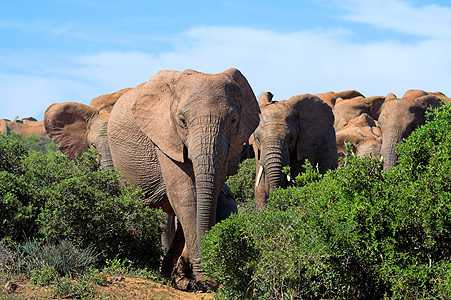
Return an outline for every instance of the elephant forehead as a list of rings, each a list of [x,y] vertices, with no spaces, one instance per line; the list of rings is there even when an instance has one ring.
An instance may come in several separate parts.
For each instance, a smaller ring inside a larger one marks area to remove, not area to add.
[[[379,118],[382,122],[386,119],[397,118],[395,119],[406,118],[410,118],[414,115],[414,111],[412,108],[415,106],[413,102],[405,99],[399,99],[395,100],[391,100],[384,103],[381,109],[381,114]]]
[[[281,105],[280,103],[276,102],[261,108],[261,119],[263,123],[267,122],[282,121],[286,122],[287,121],[294,116],[295,111],[289,108],[285,105]]]
[[[176,90],[178,88],[182,91],[190,92],[201,91],[206,92],[217,93],[233,86],[238,87],[234,81],[230,77],[223,74],[211,74],[197,73],[189,74],[190,73],[184,75],[176,82],[175,86]]]

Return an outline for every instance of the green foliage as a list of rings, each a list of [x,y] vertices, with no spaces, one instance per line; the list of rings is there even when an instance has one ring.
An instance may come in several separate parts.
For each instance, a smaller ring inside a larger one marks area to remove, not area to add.
[[[237,174],[233,175],[228,178],[226,182],[232,192],[234,198],[238,206],[255,206],[255,198],[254,194],[255,180],[255,158],[244,160],[239,166]]]
[[[450,297],[451,271],[451,179],[449,172],[451,168],[451,103],[433,112],[434,119],[412,133],[405,143],[399,146],[399,165],[389,172],[384,172],[380,161],[367,158],[362,159],[351,155],[346,158],[346,165],[319,177],[313,168],[307,166],[306,172],[296,178],[299,186],[277,190],[270,195],[267,210],[259,213],[250,211],[232,217],[218,224],[209,231],[202,245],[206,269],[209,275],[223,283],[222,294],[229,298],[250,299],[254,298],[277,299],[307,298],[318,299],[368,298],[373,299],[389,298],[394,299],[446,299]]]
[[[224,291],[229,299],[239,299],[247,295],[252,295],[253,288],[250,284],[252,277],[252,271],[254,270],[257,259],[252,239],[246,239],[248,229],[251,224],[251,220],[244,215],[233,215],[219,223],[206,233],[205,237],[202,241],[202,246],[203,266],[207,273],[212,277],[220,280],[220,282],[228,288]]]
[[[84,248],[93,247],[107,258],[112,258],[118,255],[134,260],[139,260],[157,267],[161,249],[159,237],[159,223],[161,219],[161,211],[144,206],[140,200],[141,192],[137,189],[120,184],[120,173],[101,169],[98,154],[94,150],[86,152],[74,162],[59,153],[46,155],[26,148],[21,140],[11,136],[0,135],[0,240],[7,240],[12,243],[24,241],[24,237],[36,237],[50,243],[56,243],[60,240],[69,239]]]
[[[23,141],[23,145],[29,150],[39,152],[44,155],[51,156],[56,153],[60,152],[56,145],[50,138],[44,137],[40,137],[32,135],[24,137],[12,131],[10,133],[11,138],[15,139],[19,141]]]
[[[9,173],[16,174],[20,172],[21,168],[21,162],[20,164],[22,158],[26,157],[28,152],[26,148],[23,143],[19,140],[8,136],[8,137],[4,134],[0,134],[0,171],[4,171]]]
[[[107,274],[114,275],[125,274],[130,271],[131,266],[131,262],[127,259],[122,259],[115,257],[117,258],[110,259],[106,259],[105,263],[104,272],[109,273]]]
[[[61,297],[75,299],[86,299],[93,296],[95,283],[91,281],[91,278],[89,277],[84,278],[84,277],[77,278],[77,281],[69,277],[64,277],[57,281],[53,287],[53,291],[57,297]]]
[[[302,165],[304,172],[298,174],[295,179],[296,181],[297,186],[301,187],[310,183],[318,181],[322,179],[322,174],[319,173],[318,170],[313,167],[310,162],[306,159],[304,165]]]
[[[53,284],[57,282],[59,278],[59,274],[58,273],[55,269],[54,267],[46,265],[45,265],[40,268],[32,269],[30,272],[30,281],[35,284],[41,286],[47,286]]]

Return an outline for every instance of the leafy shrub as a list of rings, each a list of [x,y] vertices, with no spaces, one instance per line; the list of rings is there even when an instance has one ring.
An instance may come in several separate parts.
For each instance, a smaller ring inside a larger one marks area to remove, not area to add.
[[[41,137],[33,135],[27,136],[25,137],[16,133],[12,131],[10,133],[11,138],[21,141],[23,141],[23,146],[30,151],[35,151],[45,155],[51,156],[56,153],[60,152],[56,145],[50,138],[46,137]]]
[[[57,281],[52,289],[57,297],[65,298],[78,299],[85,299],[93,295],[94,291],[94,282],[91,281],[90,278],[84,278],[82,277],[75,280],[69,277],[64,277]]]
[[[399,165],[389,172],[383,172],[381,162],[369,158],[347,157],[346,166],[327,173],[319,179],[308,171],[296,179],[301,187],[275,190],[269,197],[268,210],[260,213],[248,211],[218,224],[209,231],[202,244],[205,267],[209,275],[223,283],[223,294],[235,298],[245,299],[260,298],[286,298],[341,299],[345,298],[438,299],[449,299],[451,279],[451,177],[449,173],[451,166],[451,103],[433,112],[435,118],[417,130],[399,148]],[[237,266],[245,266],[240,273],[236,273]]]
[[[219,280],[227,288],[223,291],[229,299],[239,299],[247,295],[252,295],[253,288],[250,283],[252,280],[252,273],[255,267],[254,265],[258,260],[256,251],[254,247],[252,239],[247,239],[247,231],[252,220],[244,215],[233,214],[215,226],[211,230],[207,232],[202,242],[203,267],[210,276]]]
[[[239,207],[247,208],[251,208],[255,207],[255,198],[254,194],[255,178],[255,158],[244,160],[239,166],[237,174],[233,175],[228,178],[226,182],[230,189],[236,202]]]
[[[117,172],[101,169],[97,152],[92,150],[85,153],[74,162],[59,153],[47,155],[27,149],[21,140],[10,136],[0,135],[0,240],[7,240],[11,243],[23,242],[25,236],[39,238],[50,243],[56,243],[60,240],[70,239],[84,248],[91,246],[108,258],[112,258],[118,255],[134,260],[139,260],[156,267],[160,255],[159,224],[161,217],[161,211],[144,206],[140,200],[141,194],[140,190],[120,184],[120,176]]]
[[[59,278],[59,274],[58,273],[55,269],[54,267],[46,265],[45,265],[40,268],[32,269],[30,272],[30,281],[35,284],[41,286],[47,286],[53,284],[57,282]]]

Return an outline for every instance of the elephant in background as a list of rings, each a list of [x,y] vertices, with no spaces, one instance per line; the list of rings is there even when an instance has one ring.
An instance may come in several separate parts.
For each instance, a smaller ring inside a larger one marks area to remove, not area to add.
[[[340,98],[343,99],[349,99],[357,97],[363,97],[363,95],[359,92],[355,90],[345,90],[347,91],[337,92],[330,91],[326,93],[315,94],[326,103],[333,109],[336,103],[336,100]]]
[[[368,114],[364,113],[359,116],[352,119],[348,123],[344,118],[338,125],[336,135],[337,149],[339,157],[344,157],[345,147],[345,142],[351,143],[353,153],[359,157],[371,155],[374,158],[380,158],[381,156],[382,133],[376,121],[371,118]]]
[[[146,198],[142,201],[153,207],[161,207],[166,213],[177,216],[183,230],[185,245],[182,255],[178,259],[173,279],[178,288],[189,290],[204,290],[209,287],[216,288],[216,284],[207,280],[201,265],[200,246],[202,235],[216,223],[217,213],[218,197],[225,181],[228,169],[240,154],[242,146],[259,124],[259,108],[253,92],[245,77],[236,69],[230,69],[218,74],[207,74],[191,70],[179,71],[164,70],[157,73],[148,81],[124,94],[117,102],[112,110],[108,124],[108,140],[115,169],[121,172],[124,180],[142,188]]]
[[[318,167],[320,173],[325,173],[327,170],[337,168],[338,160],[335,133],[333,128],[334,118],[331,108],[317,96],[308,94],[294,96],[287,100],[272,102],[273,95],[269,92],[265,92],[258,101],[261,110],[260,123],[253,135],[253,143],[256,160],[256,182],[255,193],[257,209],[262,211],[266,206],[268,196],[276,187],[285,187],[289,183],[281,171],[284,166],[290,166],[291,175],[295,176],[300,172],[306,158],[314,166]]]
[[[378,120],[380,112],[381,107],[385,100],[385,97],[381,96],[374,96],[366,98],[362,96],[352,98],[348,99],[343,99],[339,98],[337,99],[333,110],[335,118],[334,129],[337,130],[338,125],[344,118],[346,122],[348,122],[364,113],[368,114],[373,120]]]
[[[389,94],[381,108],[381,112],[378,121],[381,128],[382,136],[382,140],[381,151],[384,163],[384,170],[391,170],[397,163],[396,145],[411,134],[416,128],[425,123],[426,119],[425,113],[428,107],[436,108],[443,104],[448,98],[440,93],[429,93],[419,90],[408,90],[402,98],[398,98],[393,94]]]
[[[113,165],[107,139],[107,125],[112,108],[118,99],[131,88],[125,88],[114,93],[103,95],[93,99],[89,105],[73,102],[56,103],[49,106],[44,115],[45,130],[63,154],[67,155],[70,159],[74,159],[75,155],[79,155],[89,148],[96,148],[99,152],[101,156],[101,165],[107,169],[113,169]]]
[[[0,133],[3,133],[9,135],[11,131],[12,131],[25,137],[32,135],[40,137],[47,137],[47,133],[46,133],[43,121],[38,121],[32,117],[24,118],[19,121],[17,116],[13,121],[6,119],[0,119]]]

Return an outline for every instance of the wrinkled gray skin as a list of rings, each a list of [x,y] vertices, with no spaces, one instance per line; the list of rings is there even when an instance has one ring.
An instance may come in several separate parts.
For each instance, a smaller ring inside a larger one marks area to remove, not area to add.
[[[217,200],[224,183],[230,161],[240,161],[233,158],[241,153],[242,146],[257,126],[259,109],[251,88],[244,76],[237,69],[230,69],[222,73],[208,74],[187,70],[182,72],[165,70],[157,73],[146,83],[131,90],[117,101],[111,113],[108,125],[108,140],[115,168],[122,173],[125,180],[142,188],[146,196],[145,203],[154,207],[161,207],[167,214],[176,215],[183,229],[185,241],[185,247],[177,263],[180,273],[176,274],[175,282],[180,289],[194,290],[215,287],[214,283],[207,281],[201,266],[200,244],[202,235],[216,223]],[[186,272],[187,261],[191,269]]]
[[[426,119],[425,114],[427,108],[432,107],[434,108],[439,106],[444,102],[441,98],[434,94],[416,90],[407,91],[403,98],[399,99],[395,95],[391,94],[387,96],[385,101],[381,108],[381,112],[379,118],[379,126],[381,127],[382,137],[381,153],[383,158],[384,166],[384,170],[391,170],[397,163],[397,154],[395,153],[396,145],[411,134],[417,127],[424,124]]]
[[[114,167],[108,142],[107,131],[107,126],[112,108],[118,99],[131,88],[127,88],[114,93],[100,96],[93,99],[89,106],[79,103],[74,102],[56,103],[48,107],[44,117],[47,129],[51,139],[55,142],[63,154],[67,155],[70,159],[74,159],[76,155],[80,155],[89,148],[96,148],[100,155],[100,163],[103,168],[112,170]],[[218,199],[217,217],[219,221],[227,217],[232,213],[237,213],[236,203],[233,198],[228,196],[224,191],[229,190],[225,184]],[[174,238],[176,234],[175,217],[165,213],[163,223],[161,224],[162,230],[161,241],[164,249],[168,250],[174,241]],[[177,243],[183,247],[184,240],[183,239]],[[45,132],[44,125],[41,121],[43,130]],[[167,272],[172,272],[172,269]]]
[[[266,92],[259,98],[259,105],[261,109],[260,124],[253,134],[253,144],[256,160],[256,186],[255,191],[256,203],[259,210],[265,209],[269,193],[278,187],[286,187],[288,182],[282,172],[283,166],[290,166],[291,174],[294,178],[300,172],[306,159],[322,173],[337,167],[338,161],[335,134],[333,127],[334,117],[330,106],[316,96],[308,94],[294,96],[287,100],[272,102],[273,94]]]
[[[337,149],[339,157],[345,157],[344,153],[346,148],[345,143],[349,142],[351,145],[353,153],[359,157],[368,156],[379,159],[381,155],[382,134],[379,126],[368,114],[364,113],[348,122],[344,119],[338,125],[336,133]]]
[[[381,107],[384,101],[385,101],[385,97],[379,96],[375,96],[366,98],[362,96],[358,96],[353,98],[347,99],[338,98],[335,103],[333,110],[335,118],[334,128],[337,131],[338,124],[343,121],[348,122],[353,119],[365,113],[375,120],[378,120],[380,112]]]

